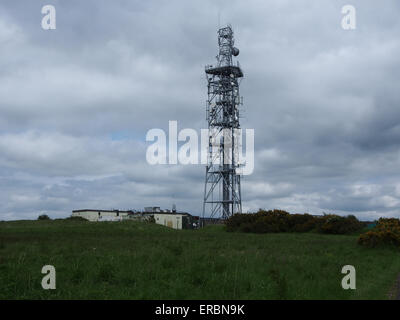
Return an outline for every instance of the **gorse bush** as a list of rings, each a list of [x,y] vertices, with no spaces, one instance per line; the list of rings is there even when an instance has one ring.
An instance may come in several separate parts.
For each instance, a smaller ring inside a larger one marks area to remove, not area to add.
[[[297,232],[308,232],[314,230],[317,232],[331,234],[348,234],[359,230],[365,225],[352,215],[345,217],[330,214],[322,216],[313,216],[309,214],[290,214],[285,211],[276,209],[267,211],[260,209],[257,213],[251,214],[235,214],[226,221],[226,226],[228,231],[235,231],[259,233]]]
[[[267,211],[260,210],[256,215],[256,219],[252,226],[253,232],[261,233],[274,232],[285,232],[289,231],[289,227],[287,222],[289,213],[281,210],[277,210]]]
[[[290,231],[297,232],[307,232],[312,230],[316,228],[317,223],[315,217],[309,214],[305,213],[306,214],[292,214],[287,216],[289,228],[290,228]]]
[[[336,215],[329,214],[318,218],[317,225],[317,229],[320,233],[335,234],[346,234],[355,232],[363,228],[365,224],[361,222],[353,215],[349,215],[345,217]]]
[[[400,246],[400,220],[393,218],[380,218],[377,223],[375,227],[371,230],[367,232],[360,235],[358,239],[358,244],[369,247],[374,247],[384,245],[389,245]]]

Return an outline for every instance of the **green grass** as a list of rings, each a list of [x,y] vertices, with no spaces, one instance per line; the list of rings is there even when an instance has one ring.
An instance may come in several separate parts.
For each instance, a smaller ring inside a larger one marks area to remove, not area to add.
[[[0,222],[0,299],[387,299],[389,291],[400,271],[400,256],[398,251],[388,248],[370,249],[358,246],[356,242],[357,236],[325,235],[312,233],[300,234],[259,234],[227,233],[222,226],[212,226],[199,230],[175,230],[154,224],[137,222],[109,222],[95,223],[61,220],[48,221],[28,221]],[[341,267],[346,264],[355,265],[357,272],[357,290],[343,290],[341,286]],[[57,290],[43,290],[41,286],[41,267],[47,264],[54,265],[57,273]]]

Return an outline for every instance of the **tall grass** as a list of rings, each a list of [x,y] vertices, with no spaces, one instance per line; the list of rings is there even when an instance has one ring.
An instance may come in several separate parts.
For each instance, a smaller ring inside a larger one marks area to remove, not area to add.
[[[210,226],[200,230],[175,230],[153,224],[133,221],[95,223],[61,220],[45,221],[0,222],[0,299],[385,299],[400,270],[400,257],[398,252],[390,248],[370,249],[356,245],[357,235],[324,235],[312,233],[300,233],[254,234],[226,232],[223,226]],[[341,267],[346,264],[355,265],[357,272],[357,290],[343,290],[341,286]],[[43,290],[41,286],[41,267],[47,264],[54,265],[57,273],[57,290]]]

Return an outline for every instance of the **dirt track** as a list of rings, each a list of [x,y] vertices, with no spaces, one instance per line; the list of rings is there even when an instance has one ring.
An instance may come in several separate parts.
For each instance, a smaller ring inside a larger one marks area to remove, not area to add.
[[[399,274],[393,286],[390,290],[388,294],[388,298],[391,300],[400,300],[400,274]]]

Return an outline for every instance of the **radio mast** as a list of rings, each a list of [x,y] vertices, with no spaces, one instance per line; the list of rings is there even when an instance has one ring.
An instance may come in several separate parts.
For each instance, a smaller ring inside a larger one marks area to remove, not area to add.
[[[238,62],[233,63],[233,57],[239,56],[239,51],[234,45],[233,28],[229,25],[218,30],[218,39],[219,51],[216,66],[206,65],[205,70],[208,84],[207,115],[209,138],[203,206],[203,217],[219,218],[226,219],[235,213],[242,213],[240,175],[236,172],[239,167],[238,150],[239,146],[238,133],[240,128],[239,119],[239,107],[242,103],[242,99],[239,94],[239,79],[244,76]]]

